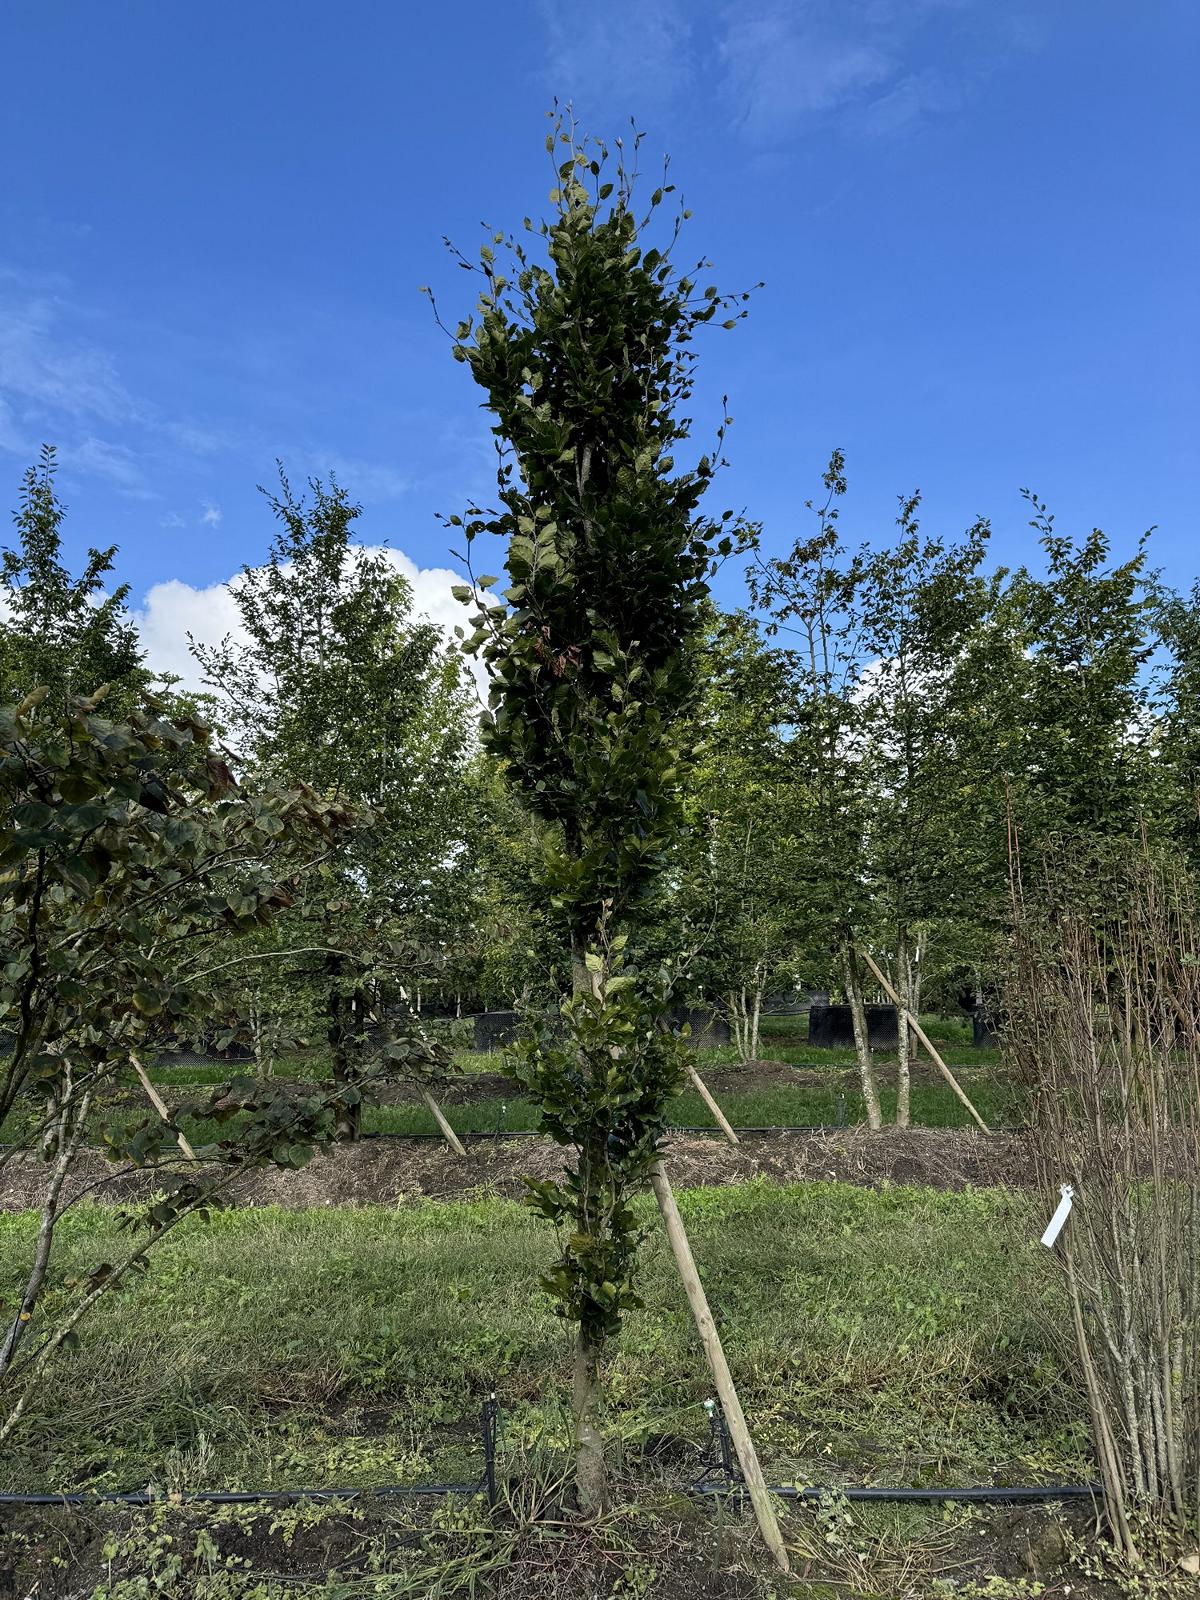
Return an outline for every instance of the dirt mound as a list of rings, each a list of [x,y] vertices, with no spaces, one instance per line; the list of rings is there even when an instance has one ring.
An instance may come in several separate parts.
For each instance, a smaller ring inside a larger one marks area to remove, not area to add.
[[[746,1134],[735,1149],[717,1138],[682,1136],[671,1141],[664,1151],[673,1180],[679,1188],[734,1184],[761,1177],[776,1182],[839,1180],[871,1187],[898,1184],[955,1190],[970,1186],[1024,1187],[1033,1181],[1031,1155],[1020,1135],[983,1135],[964,1129],[895,1129],[874,1133],[858,1128],[807,1134]],[[471,1139],[465,1161],[434,1141],[382,1138],[320,1151],[304,1169],[252,1171],[237,1179],[229,1196],[236,1205],[274,1204],[293,1209],[322,1205],[403,1204],[407,1199],[521,1195],[524,1176],[554,1178],[563,1167],[566,1152],[546,1138]],[[119,1203],[148,1194],[156,1185],[156,1172],[116,1173],[97,1152],[83,1154],[70,1181],[71,1195],[90,1190],[100,1202]],[[46,1171],[39,1160],[20,1156],[0,1174],[0,1209],[14,1211],[38,1205]]]

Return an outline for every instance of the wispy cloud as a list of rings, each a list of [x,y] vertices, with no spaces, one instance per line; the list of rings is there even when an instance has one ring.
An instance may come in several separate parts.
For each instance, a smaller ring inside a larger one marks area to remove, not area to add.
[[[216,527],[220,525],[223,520],[223,513],[220,507],[210,501],[204,501],[200,519],[201,525]]]
[[[11,404],[38,416],[65,415],[72,418],[94,418],[110,423],[125,422],[137,417],[138,408],[122,384],[111,359],[105,352],[71,337],[62,329],[59,309],[52,299],[40,296],[15,305],[9,299],[0,309],[0,394]]]
[[[72,300],[69,284],[57,273],[39,275],[0,263],[0,451],[31,461],[43,440],[56,442],[65,471],[106,480],[123,494],[135,498],[154,498],[152,476],[183,457],[203,457],[231,447],[231,441],[219,432],[192,421],[181,421],[164,414],[163,408],[132,393],[123,380],[114,356],[89,334],[97,319],[91,309]]]
[[[835,119],[845,132],[867,137],[900,135],[933,116],[956,111],[985,76],[1014,55],[1036,47],[1037,31],[1018,25],[1024,15],[1022,0],[1005,9],[980,0],[752,0],[726,6],[720,16],[716,47],[719,64],[719,93],[735,126],[751,144],[761,147],[781,143],[815,121]]]
[[[327,476],[332,474],[353,498],[368,503],[378,503],[398,500],[410,492],[413,486],[412,478],[391,465],[355,457],[334,454],[317,456],[316,476]]]
[[[128,447],[88,434],[76,445],[64,447],[59,454],[66,469],[97,475],[110,481],[123,493],[133,498],[144,499],[155,498],[155,493],[147,482],[145,474],[133,450]]]
[[[36,440],[26,432],[18,420],[10,403],[0,394],[0,450],[4,451],[32,460],[37,448]]]
[[[719,51],[724,70],[724,93],[736,126],[755,144],[792,131],[803,119],[838,108],[887,82],[897,69],[894,59],[879,43],[860,36],[860,30],[839,26],[837,16],[819,14],[823,7],[771,4],[735,8],[727,14]]]
[[[552,90],[561,100],[572,99],[590,114],[597,105],[611,106],[615,99],[626,114],[636,108],[652,108],[686,88],[695,70],[691,6],[676,0],[644,0],[636,7],[612,9],[603,6],[586,8],[567,0],[540,0],[539,7],[546,34],[547,53],[544,73]]]

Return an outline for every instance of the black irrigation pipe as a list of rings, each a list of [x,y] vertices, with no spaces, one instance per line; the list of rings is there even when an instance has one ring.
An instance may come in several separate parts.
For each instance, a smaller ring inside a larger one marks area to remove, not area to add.
[[[482,1404],[480,1417],[485,1469],[476,1481],[411,1485],[384,1485],[359,1488],[303,1488],[252,1491],[126,1492],[0,1493],[0,1506],[39,1508],[112,1504],[133,1507],[161,1505],[244,1505],[289,1502],[431,1497],[482,1494],[494,1508],[498,1498],[496,1463],[499,1408],[494,1392]],[[952,1487],[824,1486],[768,1485],[768,1492],[784,1500],[818,1503],[835,1496],[853,1502],[965,1503],[999,1505],[1104,1498],[1100,1484],[1059,1484]],[[743,1498],[749,1493],[737,1474],[726,1424],[717,1402],[709,1403],[713,1452],[705,1456],[705,1465],[719,1469],[720,1479],[702,1478],[688,1488],[697,1497]]]
[[[865,1123],[824,1123],[804,1125],[734,1126],[734,1132],[739,1135],[812,1134],[831,1132],[850,1132],[856,1127],[866,1127]],[[507,1139],[549,1137],[544,1130],[529,1129],[509,1130],[469,1130],[455,1129],[460,1140],[486,1140],[497,1142]],[[359,1139],[396,1139],[445,1141],[440,1133],[419,1131],[407,1132],[371,1131],[360,1133]],[[668,1137],[681,1134],[725,1137],[716,1125],[695,1126],[668,1125],[665,1132]],[[935,1125],[915,1124],[910,1127],[916,1131],[976,1131],[965,1124],[953,1125]],[[1005,1134],[1022,1132],[1019,1127],[997,1127],[990,1132]]]
[[[455,1129],[460,1140],[474,1139],[497,1142],[508,1139],[549,1137],[544,1130],[530,1129],[468,1130]],[[812,1133],[838,1129],[837,1123],[814,1125],[785,1125],[765,1127],[737,1127],[734,1131],[739,1134]],[[442,1133],[420,1131],[406,1132],[372,1131],[359,1134],[359,1139],[402,1139],[444,1141]],[[697,1126],[669,1125],[665,1131],[668,1136],[678,1134],[723,1136],[718,1126]]]

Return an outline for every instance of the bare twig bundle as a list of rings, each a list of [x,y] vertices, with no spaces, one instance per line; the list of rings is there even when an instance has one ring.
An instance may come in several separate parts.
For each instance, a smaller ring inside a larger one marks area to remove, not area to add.
[[[1047,860],[1025,885],[1014,871],[1015,957],[1007,999],[1009,1049],[1031,1092],[1039,1170],[1048,1187],[1073,1186],[1075,1206],[1058,1245],[1112,1534],[1127,1555],[1136,1558],[1134,1531],[1139,1511],[1194,1523],[1200,1508],[1200,934],[1193,884],[1181,867],[1154,859],[1144,845],[1104,858]]]

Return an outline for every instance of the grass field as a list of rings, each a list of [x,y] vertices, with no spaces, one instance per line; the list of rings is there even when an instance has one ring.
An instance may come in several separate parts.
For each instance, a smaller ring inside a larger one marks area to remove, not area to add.
[[[718,1096],[722,1109],[735,1128],[852,1125],[864,1120],[864,1108],[855,1073],[835,1066],[828,1068],[828,1082],[812,1082],[809,1075],[793,1084],[775,1081],[743,1091],[722,1089]],[[515,1092],[445,1106],[453,1126],[462,1134],[494,1134],[539,1128],[538,1108]],[[1022,1118],[1020,1098],[1004,1077],[982,1068],[968,1079],[968,1092],[987,1123],[996,1128],[1017,1124]],[[912,1087],[911,1112],[914,1125],[937,1127],[971,1126],[970,1114],[942,1081],[915,1080]],[[421,1102],[366,1106],[362,1128],[369,1133],[436,1136],[437,1130],[432,1114]],[[152,1078],[178,1100],[204,1098],[207,1084],[226,1081],[232,1071],[228,1067],[219,1075],[207,1068],[156,1071]],[[717,1128],[714,1118],[699,1095],[690,1087],[671,1102],[668,1116],[673,1127]],[[181,1126],[194,1143],[228,1135],[229,1128],[185,1115]],[[0,1137],[15,1139],[33,1117],[32,1105],[17,1110],[0,1131]],[[886,1072],[881,1075],[881,1100],[886,1121],[893,1121],[896,1095]],[[127,1100],[139,1118],[146,1114],[144,1098],[135,1081],[127,1085]],[[120,1109],[98,1110],[92,1119],[96,1128],[121,1120]],[[700,1063],[704,1071],[710,1066],[707,1052]],[[206,1074],[198,1084],[192,1074],[195,1070]]]
[[[474,1425],[480,1398],[494,1385],[504,1405],[504,1449],[511,1457],[562,1449],[568,1353],[564,1330],[533,1283],[553,1252],[552,1234],[518,1205],[496,1200],[393,1209],[227,1212],[166,1242],[149,1274],[96,1315],[0,1470],[3,1488],[348,1486],[476,1476],[480,1465]],[[1043,1334],[1039,1308],[1053,1289],[1023,1202],[994,1191],[953,1195],[817,1184],[780,1188],[753,1184],[685,1193],[681,1203],[769,1475],[776,1481],[978,1482],[1084,1471],[1080,1400]],[[652,1226],[645,1255],[645,1308],[631,1316],[608,1361],[609,1429],[636,1465],[647,1442],[702,1440],[710,1385],[668,1252]],[[63,1222],[58,1281],[111,1256],[119,1220],[111,1210],[80,1208]],[[28,1215],[0,1217],[0,1295],[11,1289],[32,1242],[34,1219]]]
[[[803,1020],[777,1017],[764,1019],[763,1055],[768,1060],[805,1069],[794,1084],[778,1080],[756,1084],[751,1073],[747,1090],[723,1089],[718,1100],[734,1127],[853,1125],[866,1117],[852,1050],[816,1050],[806,1043]],[[962,1079],[982,1116],[993,1127],[1013,1126],[1024,1120],[1020,1097],[1002,1071],[998,1051],[971,1047],[969,1024],[929,1017],[922,1019],[933,1037],[940,1037],[951,1065],[968,1069]],[[538,1128],[537,1109],[516,1092],[512,1092],[447,1105],[453,1126],[462,1134],[493,1134]],[[968,1111],[925,1062],[913,1083],[911,1113],[917,1126],[958,1127],[972,1123]],[[246,1063],[216,1062],[152,1066],[149,1077],[176,1099],[202,1099],[205,1088],[254,1069]],[[362,1128],[369,1133],[436,1135],[436,1122],[422,1102],[365,1107]],[[319,1048],[278,1061],[274,1075],[281,1080],[329,1083],[328,1055]],[[690,1088],[675,1098],[669,1112],[672,1127],[717,1128],[701,1097]],[[501,1076],[505,1064],[503,1054],[462,1051],[455,1053],[455,1070],[469,1083],[483,1075]],[[894,1061],[878,1061],[878,1078],[885,1121],[892,1121],[895,1112]],[[698,1050],[695,1057],[702,1074],[738,1065],[732,1047]],[[35,1114],[31,1105],[19,1108],[0,1129],[0,1141],[16,1139]],[[216,1126],[185,1117],[183,1126],[195,1144],[217,1135]],[[145,1113],[142,1092],[131,1073],[126,1088],[139,1117]],[[115,1117],[111,1108],[94,1116],[96,1126]]]

